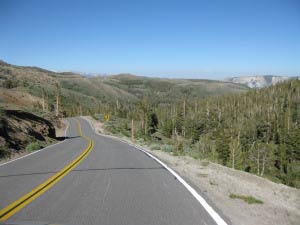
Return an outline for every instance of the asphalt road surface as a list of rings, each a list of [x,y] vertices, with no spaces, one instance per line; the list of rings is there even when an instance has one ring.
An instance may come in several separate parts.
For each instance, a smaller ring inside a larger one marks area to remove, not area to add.
[[[80,122],[83,135],[90,138],[94,141],[93,150],[74,168],[65,176],[45,192],[8,218],[4,223],[11,223],[20,222],[24,224],[51,223],[78,225],[84,224],[105,225],[182,225],[217,224],[214,220],[188,190],[168,171],[161,165],[141,151],[125,143],[95,134],[88,122],[80,118],[76,118]],[[89,144],[89,140],[81,136],[77,128],[77,121],[73,118],[68,119],[70,125],[67,131],[67,140],[31,155],[7,164],[0,166],[0,209],[4,208],[28,193],[59,172],[83,153]]]

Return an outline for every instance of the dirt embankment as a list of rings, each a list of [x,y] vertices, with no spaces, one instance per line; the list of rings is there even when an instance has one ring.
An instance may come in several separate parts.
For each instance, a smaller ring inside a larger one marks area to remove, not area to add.
[[[300,218],[300,189],[292,188],[282,184],[278,184],[252,174],[241,171],[235,170],[216,164],[205,161],[197,160],[187,156],[177,156],[158,150],[151,150],[146,146],[140,146],[163,161],[169,166],[183,176],[187,178],[203,192],[207,198],[215,204],[226,216],[235,225],[254,225],[252,224],[269,225],[277,224],[284,225],[299,224]],[[252,196],[262,201],[264,204],[249,204],[243,200],[229,198],[230,194],[235,194],[245,196]],[[103,133],[103,129],[99,129],[99,122],[91,118],[88,118],[94,125],[99,133]],[[124,138],[126,141],[130,142],[130,139]]]
[[[16,152],[24,150],[29,143],[37,141],[44,142],[56,139],[55,129],[51,122],[45,119],[30,113],[19,110],[2,110],[0,118],[0,150],[2,150],[2,154],[7,153]]]

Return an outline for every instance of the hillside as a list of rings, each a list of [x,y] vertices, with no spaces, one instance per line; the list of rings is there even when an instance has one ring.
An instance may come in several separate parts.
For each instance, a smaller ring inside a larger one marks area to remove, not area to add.
[[[11,65],[1,61],[0,64],[0,86],[13,90],[11,97],[5,96],[9,92],[0,95],[0,105],[8,104],[7,99],[16,97],[14,93],[25,93],[30,95],[37,100],[34,105],[42,109],[41,103],[45,100],[50,111],[55,111],[55,101],[57,89],[56,83],[59,83],[61,95],[60,97],[61,111],[68,115],[75,115],[81,113],[95,112],[101,110],[108,110],[117,104],[121,107],[128,107],[128,103],[135,103],[147,96],[158,103],[174,103],[183,97],[196,98],[201,98],[214,95],[221,95],[227,93],[234,93],[247,91],[246,87],[241,85],[224,82],[206,80],[168,79],[152,78],[136,76],[128,74],[123,74],[104,77],[85,77],[71,72],[59,73],[54,72],[35,67],[28,67]]]
[[[82,114],[105,113],[124,113],[129,116],[131,109],[134,108],[136,103],[147,97],[157,104],[178,102],[183,96],[187,96],[191,98],[201,98],[212,95],[217,95],[245,91],[248,89],[239,85],[215,81],[197,80],[173,80],[154,78],[141,77],[128,74],[123,74],[106,77],[85,77],[79,74],[68,72],[58,73],[35,67],[16,66],[0,61],[0,108],[2,112],[0,124],[1,127],[0,148],[2,156],[7,155],[14,151],[23,150],[32,143],[38,145],[42,145],[46,144],[45,140],[51,140],[56,137],[49,137],[40,130],[34,133],[42,133],[38,138],[27,134],[34,132],[29,130],[31,126],[44,127],[44,125],[38,125],[42,119],[45,119],[43,123],[47,123],[49,128],[60,125],[59,117],[66,116],[74,116]],[[58,96],[59,113],[58,117],[56,115],[56,104]],[[18,120],[21,127],[17,126],[15,121]],[[24,116],[21,118],[15,119],[18,116]]]
[[[158,106],[149,99],[145,99],[130,112],[131,117],[127,118],[129,114],[119,113],[106,123],[102,115],[97,116],[104,124],[104,128],[112,133],[124,135],[130,138],[131,132],[131,118],[134,118],[135,129],[135,138],[142,143],[146,143],[155,149],[171,152],[175,155],[189,155],[195,158],[206,159],[230,167],[268,178],[276,182],[281,182],[291,186],[300,188],[300,103],[300,80],[291,80],[263,89],[253,89],[245,93],[231,94],[200,99],[182,98],[180,103],[160,105]]]

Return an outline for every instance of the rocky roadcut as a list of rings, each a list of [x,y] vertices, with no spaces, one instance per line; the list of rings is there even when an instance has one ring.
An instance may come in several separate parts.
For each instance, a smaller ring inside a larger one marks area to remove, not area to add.
[[[0,117],[0,153],[4,156],[8,154],[7,156],[13,152],[23,151],[27,148],[34,145],[34,144],[38,145],[41,143],[55,141],[56,137],[55,133],[55,129],[51,122],[43,118],[27,112],[19,110],[2,110]],[[37,150],[36,148],[31,150]],[[30,149],[27,150],[30,151]]]
[[[236,170],[216,164],[205,161],[196,160],[187,156],[174,156],[168,153],[158,150],[150,150],[147,145],[142,147],[160,159],[177,172],[191,181],[231,220],[234,225],[238,225],[243,224],[248,225],[259,224],[266,225],[271,224],[294,225],[299,224],[300,218],[300,189],[292,188],[282,184],[278,184],[252,174]],[[231,194],[246,196],[251,196],[263,202],[262,204],[249,204],[243,200],[230,198]],[[99,122],[89,117],[85,117],[91,121],[96,129],[100,133],[104,131]],[[127,137],[126,141],[131,142]]]

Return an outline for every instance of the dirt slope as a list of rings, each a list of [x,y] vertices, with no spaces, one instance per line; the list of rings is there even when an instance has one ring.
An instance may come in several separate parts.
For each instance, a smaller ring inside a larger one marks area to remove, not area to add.
[[[15,150],[17,151],[24,150],[27,144],[31,142],[38,141],[47,141],[47,139],[55,139],[55,129],[51,122],[47,120],[30,113],[19,110],[2,110],[0,118],[0,150],[5,151],[11,151]]]

